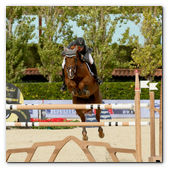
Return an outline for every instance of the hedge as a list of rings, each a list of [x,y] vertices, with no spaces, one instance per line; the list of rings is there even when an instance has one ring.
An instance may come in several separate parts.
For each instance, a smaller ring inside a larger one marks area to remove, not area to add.
[[[58,82],[54,83],[21,83],[13,84],[19,88],[23,95],[25,100],[43,100],[41,99],[50,100],[68,100],[72,99],[72,97],[68,90],[63,92],[63,94],[60,90],[60,88],[62,84],[62,82]],[[135,87],[135,83],[133,82],[105,82],[100,86],[101,94],[102,92],[102,97],[103,99],[122,100],[133,100],[134,98],[135,93],[134,89]],[[141,94],[141,99],[149,99],[149,89],[142,89]],[[157,88],[159,89],[153,92],[155,92],[155,99],[159,99],[160,97],[160,90],[161,82],[158,82]]]

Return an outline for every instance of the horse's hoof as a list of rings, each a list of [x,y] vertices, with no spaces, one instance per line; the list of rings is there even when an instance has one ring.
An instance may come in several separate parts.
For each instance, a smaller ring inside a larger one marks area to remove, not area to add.
[[[75,95],[73,90],[71,93],[72,97],[73,96]]]
[[[102,138],[104,138],[105,134],[104,136],[104,133],[99,133],[99,137]]]
[[[89,96],[90,95],[90,91],[88,90],[83,89],[83,92],[84,96]]]
[[[104,136],[105,136],[103,132],[103,128],[99,127],[98,132],[99,132],[99,136],[100,138],[104,138]]]
[[[87,96],[90,96],[90,92],[89,93],[88,91]]]
[[[88,141],[88,136],[83,136],[82,140],[83,138],[83,141]]]
[[[72,96],[76,96],[76,93],[77,92],[73,91],[71,92]]]
[[[86,90],[86,96],[89,96],[90,95],[90,91]]]
[[[85,141],[89,140],[88,139],[87,132],[85,131],[82,132],[83,138],[81,138]]]

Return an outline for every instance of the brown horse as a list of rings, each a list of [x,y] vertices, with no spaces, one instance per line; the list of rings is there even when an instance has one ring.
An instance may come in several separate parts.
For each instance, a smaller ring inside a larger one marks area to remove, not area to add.
[[[89,71],[87,66],[85,62],[81,61],[77,52],[77,51],[79,47],[70,47],[75,49],[71,50],[73,49],[68,49],[64,47],[65,55],[65,69],[64,67],[65,75],[65,82],[68,88],[70,93],[72,94],[73,100],[73,104],[90,104],[88,103],[101,104],[102,102],[102,98],[100,90],[96,83],[94,78]],[[85,116],[84,114],[91,112],[92,114],[92,109],[88,110],[82,110],[76,109],[76,112],[81,119],[82,122],[85,122]],[[86,128],[84,126],[82,132],[83,136],[83,140],[88,140]],[[99,123],[100,121],[100,115],[101,109],[96,109],[96,118]],[[104,135],[102,127],[99,127],[98,132],[99,130],[99,137],[103,139]]]

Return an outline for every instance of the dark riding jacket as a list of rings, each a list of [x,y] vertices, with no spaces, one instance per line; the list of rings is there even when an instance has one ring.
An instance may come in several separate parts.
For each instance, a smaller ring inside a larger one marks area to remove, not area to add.
[[[88,60],[89,56],[89,54],[94,50],[92,48],[88,47],[85,45],[84,48],[80,53],[86,57]],[[67,47],[69,49],[73,46],[77,44],[75,42],[77,41],[72,41],[72,43],[71,41]],[[63,56],[65,53],[65,51],[62,51],[61,55]]]

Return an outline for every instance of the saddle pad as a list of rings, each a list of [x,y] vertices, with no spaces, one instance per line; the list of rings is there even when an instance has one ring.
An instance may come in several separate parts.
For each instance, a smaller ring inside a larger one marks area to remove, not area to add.
[[[86,64],[89,71],[92,76],[94,76],[94,74],[91,70],[87,62],[84,63]]]

